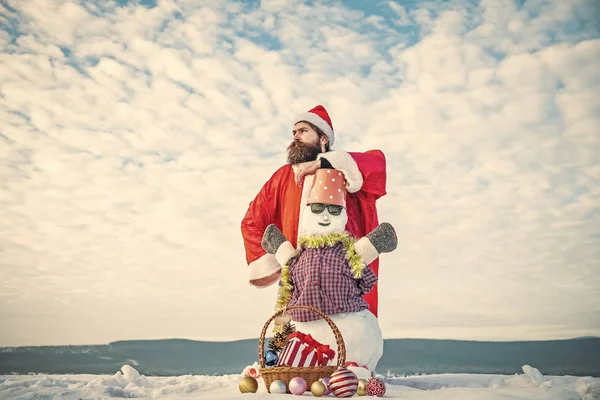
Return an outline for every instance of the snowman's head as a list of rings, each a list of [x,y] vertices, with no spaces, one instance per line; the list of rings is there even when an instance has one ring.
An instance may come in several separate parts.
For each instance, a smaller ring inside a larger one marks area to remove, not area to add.
[[[320,235],[344,232],[348,219],[346,211],[346,183],[344,175],[341,171],[333,169],[318,169],[315,173],[313,184],[305,208],[302,213],[301,230],[301,234],[316,235]]]
[[[344,232],[346,224],[348,220],[346,209],[340,205],[319,203],[314,203],[307,205],[302,215],[302,234],[311,235],[322,235],[334,233],[340,233]]]

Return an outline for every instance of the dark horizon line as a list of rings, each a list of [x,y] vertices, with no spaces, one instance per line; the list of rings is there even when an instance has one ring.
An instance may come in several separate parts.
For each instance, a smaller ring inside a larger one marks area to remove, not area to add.
[[[70,344],[44,345],[30,345],[8,346],[0,346],[0,349],[34,348],[49,347],[75,347],[98,346],[107,346],[121,343],[146,342],[186,341],[200,343],[235,343],[247,341],[258,341],[259,337],[231,340],[225,340],[221,341],[211,340],[198,340],[194,339],[171,337],[173,338],[151,339],[122,339],[106,343]],[[451,339],[429,338],[384,338],[384,341],[428,341],[465,342],[488,343],[503,343],[556,342],[576,340],[595,339],[600,339],[600,336],[581,336],[579,337],[556,339],[530,339],[508,340],[489,340],[467,339]]]

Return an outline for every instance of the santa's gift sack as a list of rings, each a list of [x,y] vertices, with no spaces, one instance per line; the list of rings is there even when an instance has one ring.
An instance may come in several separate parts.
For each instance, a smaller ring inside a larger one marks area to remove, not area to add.
[[[311,335],[296,331],[288,336],[288,342],[279,359],[278,366],[300,367],[321,366],[327,366],[335,355],[335,351],[327,345],[322,344],[314,339]]]

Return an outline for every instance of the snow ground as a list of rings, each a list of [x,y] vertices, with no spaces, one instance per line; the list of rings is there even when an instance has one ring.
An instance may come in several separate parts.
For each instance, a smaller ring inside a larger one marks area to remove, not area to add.
[[[12,399],[17,400],[34,399],[89,400],[123,398],[174,400],[179,399],[254,400],[267,399],[291,399],[290,395],[271,395],[267,392],[262,379],[259,379],[259,391],[255,394],[241,394],[237,387],[242,375],[205,376],[197,375],[186,375],[175,377],[145,377],[129,365],[125,365],[114,375],[0,375],[0,399]],[[394,398],[410,400],[438,399],[453,400],[518,400],[526,399],[545,400],[583,400],[600,399],[600,378],[565,376],[543,376],[537,369],[524,365],[522,374],[512,376],[502,375],[452,374],[430,375],[407,377],[379,377],[387,383],[387,392],[385,398]],[[309,391],[302,397],[313,397]]]

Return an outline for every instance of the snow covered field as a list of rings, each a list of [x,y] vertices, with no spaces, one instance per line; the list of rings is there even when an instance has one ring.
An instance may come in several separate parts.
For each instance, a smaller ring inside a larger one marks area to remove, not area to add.
[[[245,399],[290,399],[298,397],[291,395],[271,395],[266,391],[262,379],[259,382],[259,391],[255,394],[241,394],[238,389],[239,375],[210,376],[194,375],[187,375],[176,377],[145,377],[127,364],[113,376],[105,375],[6,375],[0,376],[0,399],[41,399],[84,400],[122,398],[151,399]],[[449,374],[394,378],[381,377],[387,384],[386,398],[448,400],[470,400],[474,399],[495,400],[547,399],[558,400],[600,399],[600,378],[565,376],[542,376],[537,369],[523,365],[523,373],[515,376],[497,375]],[[309,391],[302,396],[308,398],[313,397]]]

